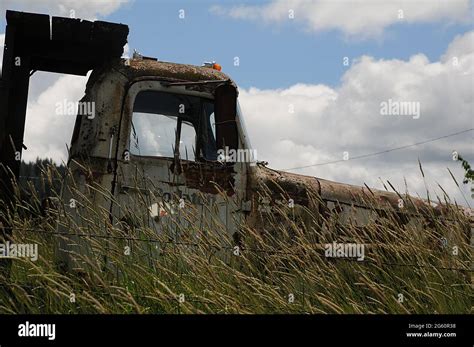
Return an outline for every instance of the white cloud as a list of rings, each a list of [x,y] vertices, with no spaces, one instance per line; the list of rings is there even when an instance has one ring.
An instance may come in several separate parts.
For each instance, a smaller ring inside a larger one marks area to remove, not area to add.
[[[338,30],[348,35],[378,36],[388,27],[397,23],[434,22],[442,20],[449,22],[469,22],[470,0],[456,0],[444,1],[422,0],[413,1],[409,0],[317,0],[310,1],[304,0],[274,0],[269,3],[262,5],[249,5],[229,6],[215,5],[210,8],[211,12],[218,15],[228,16],[237,19],[260,21],[267,23],[279,23],[291,21],[302,23],[309,31]]]
[[[16,10],[36,13],[43,13],[56,16],[62,16],[69,17],[73,14],[77,18],[92,20],[102,16],[106,16],[117,10],[121,6],[127,3],[129,0],[37,0],[33,1],[29,0],[2,0],[0,7],[0,12],[3,16],[7,9],[12,10]]]
[[[343,76],[339,87],[334,89],[327,86],[297,84],[287,89],[269,90],[249,89],[240,91],[240,101],[252,143],[257,150],[259,160],[269,161],[272,168],[289,168],[342,159],[345,151],[352,157],[418,142],[474,127],[472,116],[474,108],[474,88],[472,74],[474,63],[473,31],[454,39],[440,60],[432,63],[422,54],[415,55],[408,60],[378,60],[364,55],[352,65]],[[472,132],[427,144],[370,158],[308,168],[297,172],[360,185],[364,183],[381,188],[378,176],[388,179],[404,191],[403,176],[407,179],[410,190],[423,196],[425,188],[416,160],[421,160],[431,188],[436,188],[436,182],[442,184],[461,203],[462,199],[446,168],[450,167],[461,180],[462,171],[458,162],[452,162],[451,151],[456,150],[474,162]],[[419,120],[410,116],[384,116],[380,115],[381,101],[394,100],[419,102],[421,111]],[[453,64],[452,56],[458,57],[458,64]],[[466,197],[470,199],[468,189],[464,187]]]
[[[48,87],[34,100],[30,97],[27,110],[24,142],[28,149],[23,151],[23,160],[28,161],[34,161],[37,157],[44,158],[51,158],[58,162],[67,161],[67,154],[66,145],[69,147],[75,120],[75,115],[56,114],[56,104],[65,102],[75,102],[80,100],[84,94],[87,77],[66,75],[56,80],[52,85]]]
[[[129,59],[130,57],[130,50],[129,43],[126,43],[124,47],[123,46],[123,51],[122,58],[124,58]]]

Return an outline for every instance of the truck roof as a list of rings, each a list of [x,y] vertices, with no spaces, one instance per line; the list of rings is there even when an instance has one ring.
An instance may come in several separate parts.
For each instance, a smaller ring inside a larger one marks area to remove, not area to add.
[[[139,59],[121,60],[118,69],[131,79],[150,76],[163,78],[164,80],[189,82],[208,81],[230,81],[235,85],[229,76],[219,71],[209,67],[198,66],[186,64],[182,64],[166,62],[143,58],[144,59]]]

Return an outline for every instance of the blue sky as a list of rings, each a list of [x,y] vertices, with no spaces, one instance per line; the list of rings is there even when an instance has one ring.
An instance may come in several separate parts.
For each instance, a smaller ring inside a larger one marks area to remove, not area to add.
[[[217,2],[209,1],[149,1],[137,0],[124,6],[105,18],[110,21],[127,23],[130,28],[129,43],[131,49],[137,49],[143,54],[157,57],[161,60],[195,64],[200,64],[206,60],[215,60],[223,66],[223,70],[232,76],[241,87],[274,88],[285,88],[297,83],[337,85],[341,76],[347,69],[342,63],[343,57],[347,56],[351,58],[363,55],[370,55],[376,58],[405,59],[422,51],[431,61],[437,60],[456,35],[466,32],[473,24],[448,24],[432,23],[396,24],[389,27],[383,37],[374,39],[359,39],[355,37],[349,37],[337,31],[310,32],[294,21],[275,25],[244,21],[217,15],[210,13],[209,8]],[[234,56],[240,57],[240,67],[233,67]],[[185,10],[185,19],[180,19],[178,15],[180,8]],[[226,1],[224,6],[230,6],[238,2]]]
[[[412,55],[422,52],[431,61],[436,61],[456,35],[462,34],[473,28],[473,23],[447,22],[434,21],[394,24],[386,27],[384,34],[374,38],[361,38],[356,35],[347,35],[338,30],[325,30],[314,32],[294,20],[277,23],[262,23],[262,21],[248,21],[212,14],[210,8],[217,4],[225,8],[244,5],[253,6],[262,6],[272,1],[208,1],[132,0],[124,3],[114,11],[104,16],[99,14],[100,19],[128,24],[130,29],[129,42],[131,50],[136,49],[145,55],[157,57],[161,60],[195,64],[199,64],[207,60],[215,60],[223,66],[224,71],[233,77],[242,88],[286,88],[297,83],[317,84],[321,83],[334,87],[338,85],[341,77],[348,68],[341,63],[343,57],[356,58],[362,55],[369,55],[379,59],[385,58],[406,60]],[[5,8],[32,11],[45,8],[37,5],[48,0],[37,0],[34,7],[32,2],[6,0]],[[179,9],[185,9],[185,19],[179,19]],[[234,67],[234,59],[237,55],[240,60],[240,66]],[[5,19],[3,14],[0,18],[0,27],[5,27]],[[97,4],[99,0],[88,0]]]

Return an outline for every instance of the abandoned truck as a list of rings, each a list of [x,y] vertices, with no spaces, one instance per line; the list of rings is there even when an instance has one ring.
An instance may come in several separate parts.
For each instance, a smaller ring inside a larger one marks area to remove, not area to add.
[[[433,207],[421,200],[393,193],[328,181],[323,179],[272,170],[253,156],[238,102],[238,88],[229,76],[220,71],[220,66],[213,63],[197,66],[164,62],[136,54],[130,59],[121,59],[129,28],[120,24],[55,17],[44,15],[7,11],[7,26],[3,65],[0,126],[0,161],[9,170],[2,170],[2,199],[10,200],[12,175],[18,177],[19,171],[18,155],[25,148],[23,138],[29,77],[36,70],[82,75],[92,70],[81,105],[94,105],[79,108],[69,150],[68,168],[71,173],[64,181],[62,193],[63,207],[78,199],[70,187],[75,186],[93,205],[110,212],[111,223],[145,217],[158,231],[178,203],[191,204],[202,212],[194,222],[204,224],[210,210],[223,222],[228,233],[237,234],[240,223],[245,219],[257,225],[259,215],[272,212],[272,208],[278,201],[289,202],[296,211],[313,210],[323,217],[331,212],[337,211],[339,224],[354,223],[362,227],[371,220],[383,217],[385,208],[395,211],[401,224],[423,225],[430,217],[438,215],[443,206]],[[94,190],[86,189],[92,185],[99,186],[113,198],[108,198]],[[63,250],[74,250],[80,242],[61,244]],[[379,210],[369,207],[369,201],[376,202]],[[240,153],[250,153],[245,160],[239,160]],[[142,194],[149,197],[143,209]],[[204,204],[212,204],[213,209],[204,209]],[[269,192],[270,198],[264,197],[263,190]],[[312,199],[309,194],[315,194],[319,199]],[[315,219],[307,223],[322,223]]]

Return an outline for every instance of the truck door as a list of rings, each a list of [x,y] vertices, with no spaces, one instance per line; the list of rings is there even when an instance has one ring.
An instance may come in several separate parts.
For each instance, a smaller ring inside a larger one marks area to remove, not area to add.
[[[215,89],[214,93],[205,93],[187,90],[182,86],[168,86],[158,81],[149,80],[132,83],[127,94],[122,115],[116,177],[116,186],[113,191],[117,202],[113,207],[113,214],[117,222],[138,230],[144,226],[149,226],[157,233],[165,233],[174,240],[197,236],[201,232],[210,232],[212,221],[218,219],[220,226],[219,231],[233,235],[237,230],[242,218],[240,211],[241,202],[245,199],[246,167],[245,163],[233,162],[222,162],[218,155],[220,148],[239,147],[239,139],[236,121],[236,91],[234,87],[225,84]]]

